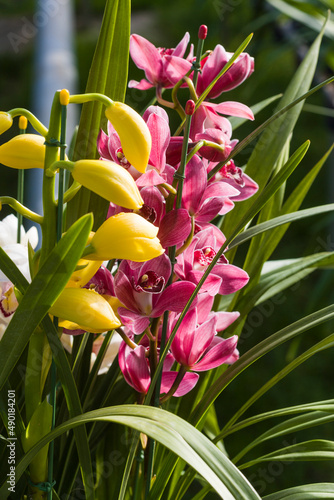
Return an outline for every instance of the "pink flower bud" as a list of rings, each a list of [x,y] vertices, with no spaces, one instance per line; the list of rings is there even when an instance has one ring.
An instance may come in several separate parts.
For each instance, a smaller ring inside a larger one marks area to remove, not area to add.
[[[193,115],[193,114],[195,110],[195,102],[192,100],[188,100],[185,107],[185,111],[186,115]]]
[[[206,25],[201,25],[199,28],[198,34],[198,38],[202,40],[205,40],[207,36],[208,29]]]

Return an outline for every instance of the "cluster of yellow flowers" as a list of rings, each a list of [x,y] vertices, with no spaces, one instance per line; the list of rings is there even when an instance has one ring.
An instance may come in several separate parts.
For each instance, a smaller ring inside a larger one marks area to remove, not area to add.
[[[120,326],[121,324],[113,309],[111,302],[112,297],[100,295],[94,291],[83,288],[97,271],[103,261],[114,259],[128,259],[134,261],[141,262],[160,256],[164,251],[157,236],[158,228],[137,214],[132,212],[118,214],[107,219],[89,238],[83,259],[79,261],[77,269],[70,279],[66,288],[50,309],[50,313],[60,318],[60,325],[73,330],[78,328],[97,333],[107,331]],[[36,134],[20,134],[0,146],[0,163],[14,169],[26,169],[37,168],[44,169],[46,177],[52,177],[60,167],[70,171],[74,180],[109,201],[128,209],[139,210],[143,205],[143,200],[132,176],[122,167],[111,161],[84,159],[74,162],[66,160],[56,162],[50,166],[45,166],[46,149],[45,136]],[[145,173],[151,149],[151,135],[144,120],[131,107],[119,102],[111,102],[104,113],[119,134],[124,153],[133,166],[140,172]],[[14,121],[10,113],[0,112],[0,134],[9,129]],[[60,100],[67,96],[67,91],[61,91]],[[42,225],[48,222],[43,220]]]

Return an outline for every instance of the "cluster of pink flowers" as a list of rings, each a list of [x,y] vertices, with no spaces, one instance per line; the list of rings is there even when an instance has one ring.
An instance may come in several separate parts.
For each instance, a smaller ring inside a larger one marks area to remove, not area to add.
[[[168,114],[161,106],[150,106],[143,115],[152,137],[152,148],[146,173],[141,174],[129,163],[122,150],[120,140],[112,125],[108,122],[108,135],[101,130],[98,140],[98,150],[101,158],[114,161],[129,171],[135,180],[145,204],[138,213],[159,228],[158,236],[166,253],[142,264],[124,260],[120,262],[114,275],[102,267],[87,286],[93,287],[100,293],[114,297],[119,305],[117,312],[129,341],[122,341],[119,351],[119,364],[126,382],[142,395],[146,394],[151,383],[152,363],[151,348],[155,345],[155,362],[158,361],[163,314],[169,310],[168,337],[200,279],[225,240],[225,236],[211,221],[232,210],[235,202],[244,200],[256,192],[258,186],[231,161],[223,165],[217,174],[208,181],[208,173],[220,162],[226,160],[237,142],[232,137],[231,124],[223,114],[254,119],[251,110],[241,103],[226,101],[218,104],[211,101],[242,83],[253,71],[253,59],[243,52],[232,66],[217,82],[192,117],[190,133],[189,151],[202,139],[219,146],[202,146],[187,162],[180,209],[169,202],[168,185],[172,185],[180,164],[183,137],[171,136]],[[214,296],[230,294],[245,286],[249,278],[246,272],[230,263],[223,255],[213,268],[178,329],[164,363],[160,394],[168,394],[180,372],[179,383],[173,391],[173,396],[183,396],[195,386],[200,372],[212,369],[224,363],[232,363],[238,358],[237,337],[224,338],[218,335],[239,317],[239,312],[212,312]],[[192,79],[193,47],[184,58],[189,39],[187,33],[175,49],[158,49],[139,35],[131,35],[130,53],[137,66],[145,71],[146,78],[140,82],[131,81],[129,87],[145,90],[156,86],[158,96],[162,88],[171,88],[187,74]],[[211,54],[203,59],[195,90],[199,96],[218,74],[232,55],[218,44]],[[128,210],[111,203],[108,216]],[[176,246],[176,261],[173,267],[168,256],[168,249]]]

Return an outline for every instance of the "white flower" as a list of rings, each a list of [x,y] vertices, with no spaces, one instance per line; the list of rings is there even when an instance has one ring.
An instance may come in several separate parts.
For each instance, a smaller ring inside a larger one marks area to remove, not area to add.
[[[38,235],[36,227],[33,227],[26,233],[22,225],[21,228],[21,243],[17,244],[17,235],[18,221],[16,216],[12,214],[0,221],[0,246],[16,265],[29,282],[31,280],[28,257],[28,240],[34,249],[38,243]],[[10,320],[18,305],[15,295],[13,285],[5,274],[0,269],[0,340]]]

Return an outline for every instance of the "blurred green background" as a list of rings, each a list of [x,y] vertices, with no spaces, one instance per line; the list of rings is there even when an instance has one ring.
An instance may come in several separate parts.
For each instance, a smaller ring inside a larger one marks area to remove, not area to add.
[[[132,31],[144,36],[157,46],[173,47],[180,41],[186,31],[190,32],[192,42],[196,44],[198,27],[205,23],[209,29],[205,49],[213,49],[218,42],[232,53],[251,32],[255,34],[248,50],[255,59],[255,72],[244,84],[220,99],[237,100],[250,106],[266,98],[284,91],[307,49],[315,37],[328,8],[334,8],[334,1],[318,0],[309,2],[273,0],[269,1],[223,0],[175,0],[163,1],[133,0],[132,5]],[[1,23],[0,66],[0,110],[8,110],[14,107],[30,107],[33,82],[34,37],[15,53],[8,40],[8,32],[19,33],[25,18],[32,19],[35,7],[34,1],[10,0],[0,1]],[[305,315],[331,303],[333,299],[332,271],[322,271],[314,274],[280,296],[278,302],[270,301],[251,314],[241,337],[240,351],[244,352],[265,337]],[[330,350],[304,364],[266,395],[246,415],[280,407],[334,397],[333,384],[333,354]],[[305,106],[291,142],[291,152],[307,139],[312,140],[309,152],[290,180],[287,189],[289,193],[301,177],[312,168],[333,142],[334,88],[331,84],[325,90],[313,95]],[[290,360],[332,331],[332,325],[326,324],[289,345],[285,345],[260,361],[227,388],[217,406],[217,411],[222,425],[236,411],[258,386],[283,367],[286,359]],[[331,462],[316,463],[287,464],[273,463],[247,470],[246,474],[262,496],[282,488],[310,482],[332,481],[334,468]],[[292,224],[273,258],[291,258],[334,249],[333,216],[327,215]],[[79,74],[79,91],[83,91],[93,54],[104,7],[104,0],[76,0],[75,5],[76,20],[75,33],[75,49]],[[303,208],[333,202],[333,157],[330,157],[305,202]],[[334,66],[333,25],[331,23],[324,39],[314,85],[332,75]],[[320,436],[324,439],[334,439],[334,424],[328,424],[320,430],[314,429],[276,441],[279,447],[301,440]],[[0,195],[16,196],[16,173],[0,165]],[[154,95],[154,91],[141,92],[133,90],[128,92],[127,102],[141,111]],[[257,116],[256,121],[238,129],[235,138],[241,139],[273,113],[274,104]],[[225,447],[232,456],[239,450],[241,441],[227,438]],[[130,60],[129,78],[139,80],[144,76]],[[238,166],[244,166],[250,154],[250,146],[235,159]],[[18,132],[14,127],[0,138],[2,142]],[[238,432],[238,439],[249,441],[251,429],[243,434]],[[263,446],[263,452],[270,452],[270,444]],[[189,493],[189,499],[194,495],[195,489]],[[9,213],[4,206],[2,215]]]

